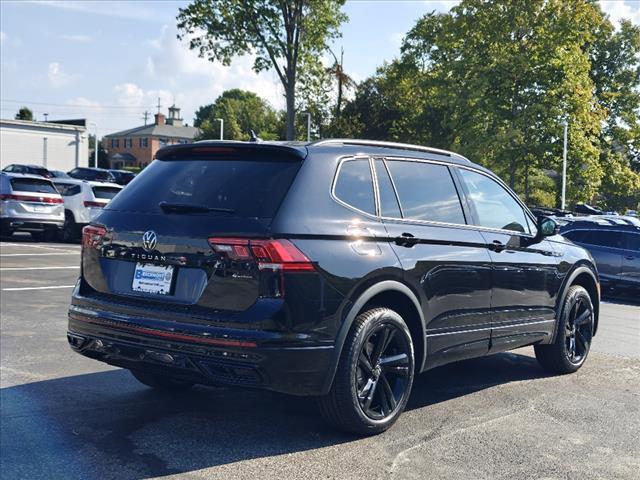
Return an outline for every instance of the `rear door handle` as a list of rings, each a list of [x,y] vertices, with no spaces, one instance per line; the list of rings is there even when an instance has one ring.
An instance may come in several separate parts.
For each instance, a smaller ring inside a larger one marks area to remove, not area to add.
[[[406,232],[401,234],[401,236],[395,238],[395,242],[397,245],[406,247],[410,248],[416,244],[418,243],[418,239],[413,235],[409,233]]]
[[[489,250],[496,251],[494,252],[499,252],[503,251],[506,247],[501,241],[497,240],[493,240],[491,244],[488,245]]]

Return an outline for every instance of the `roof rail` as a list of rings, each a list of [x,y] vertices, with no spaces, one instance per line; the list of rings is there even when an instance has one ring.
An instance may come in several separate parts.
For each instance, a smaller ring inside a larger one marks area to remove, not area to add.
[[[462,156],[445,150],[434,148],[402,143],[384,141],[370,140],[348,139],[324,139],[309,143],[309,146],[314,146],[336,144],[351,145],[355,145],[391,148],[424,152],[450,157],[455,157],[470,162],[469,160]]]

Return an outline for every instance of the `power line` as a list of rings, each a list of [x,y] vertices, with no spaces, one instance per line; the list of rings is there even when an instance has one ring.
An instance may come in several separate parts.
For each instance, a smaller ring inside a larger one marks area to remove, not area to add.
[[[5,99],[0,100],[3,102],[18,104],[29,105],[55,106],[66,107],[89,108],[95,108],[99,109],[104,108],[125,109],[129,109],[154,108],[149,106],[142,106],[134,105],[136,106],[108,105],[92,105],[70,104],[49,103],[43,102],[38,102],[19,100]]]

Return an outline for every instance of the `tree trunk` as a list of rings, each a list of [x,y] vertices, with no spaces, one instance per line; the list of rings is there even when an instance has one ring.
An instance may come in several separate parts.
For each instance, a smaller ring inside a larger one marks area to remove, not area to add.
[[[510,188],[515,190],[516,165],[516,161],[515,158],[511,158],[510,163],[509,182],[509,186]]]
[[[290,141],[295,139],[295,87],[288,87],[285,89],[286,103],[287,114],[286,129],[286,140]]]
[[[529,178],[529,165],[525,157],[525,179],[524,177],[525,183],[525,202],[528,206],[529,204],[530,197]]]

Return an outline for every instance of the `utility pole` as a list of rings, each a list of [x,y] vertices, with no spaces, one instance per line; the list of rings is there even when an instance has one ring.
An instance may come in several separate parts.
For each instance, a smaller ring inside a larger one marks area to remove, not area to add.
[[[98,128],[96,123],[94,122],[90,122],[90,125],[92,125],[95,127],[94,146],[94,168],[98,168]]]
[[[222,118],[216,118],[213,120],[221,122],[220,123],[220,140],[223,140],[224,121],[224,119]]]
[[[568,130],[568,121],[566,118],[563,122],[564,128],[563,154],[562,180],[561,201],[561,209],[564,210],[566,205],[566,180],[567,158],[567,152]]]
[[[150,114],[151,113],[145,110],[145,111],[143,115],[144,123],[145,127],[147,124],[148,117]]]
[[[307,142],[310,142],[311,140],[311,113],[309,112],[303,112],[302,115],[306,115],[307,117]]]

